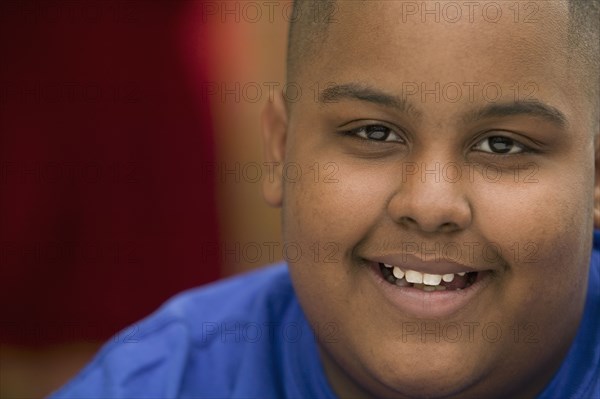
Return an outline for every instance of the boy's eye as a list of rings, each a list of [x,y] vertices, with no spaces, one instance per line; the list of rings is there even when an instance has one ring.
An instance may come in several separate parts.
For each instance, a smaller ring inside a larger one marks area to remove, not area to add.
[[[370,125],[357,128],[352,130],[348,133],[355,135],[364,139],[385,142],[402,142],[402,139],[394,132],[389,128],[385,126],[381,125]]]
[[[525,146],[507,137],[499,136],[492,136],[484,139],[478,142],[472,149],[495,154],[513,154],[520,153],[525,151]]]

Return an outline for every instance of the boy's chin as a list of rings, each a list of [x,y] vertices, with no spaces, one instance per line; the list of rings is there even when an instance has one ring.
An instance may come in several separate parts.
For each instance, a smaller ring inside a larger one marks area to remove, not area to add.
[[[464,397],[473,385],[482,378],[481,370],[472,366],[478,363],[476,359],[454,354],[432,353],[436,351],[427,351],[417,359],[401,362],[391,370],[381,370],[386,385],[402,396],[409,398],[433,398]]]
[[[462,343],[446,344],[430,343],[426,344],[418,343],[403,343],[401,350],[389,350],[372,352],[372,354],[364,365],[368,374],[375,378],[369,382],[362,378],[361,385],[378,397],[411,398],[455,398],[480,397],[484,394],[486,398],[492,398],[491,392],[498,392],[494,382],[495,378],[489,372],[495,368],[489,363],[491,352],[485,345],[474,343]],[[490,391],[482,392],[481,389],[489,386]],[[489,383],[479,384],[492,376]]]

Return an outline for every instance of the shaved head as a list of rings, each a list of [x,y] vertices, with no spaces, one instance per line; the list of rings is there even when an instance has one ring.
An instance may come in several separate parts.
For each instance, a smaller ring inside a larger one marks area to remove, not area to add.
[[[573,63],[573,67],[580,71],[584,89],[587,93],[594,107],[594,134],[600,133],[600,123],[600,0],[569,0],[569,15],[570,19],[569,28],[569,42]]]
[[[600,122],[600,77],[600,0],[564,0],[568,2],[569,18],[569,29],[568,33],[569,53],[569,62],[571,67],[578,72],[582,87],[587,93],[594,107],[596,124]],[[294,16],[291,20],[289,29],[287,59],[287,81],[291,82],[297,79],[303,65],[318,55],[326,41],[329,25],[336,22],[336,12],[338,8],[335,0],[294,0]],[[594,131],[599,130],[597,124]]]
[[[293,16],[290,22],[288,38],[287,65],[287,78],[288,82],[294,81],[297,75],[301,63],[317,54],[325,40],[328,26],[335,18],[335,0],[294,0],[293,5]]]

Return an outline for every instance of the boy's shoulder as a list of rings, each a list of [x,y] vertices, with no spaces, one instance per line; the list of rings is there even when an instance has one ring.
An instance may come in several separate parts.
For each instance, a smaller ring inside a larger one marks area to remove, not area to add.
[[[131,398],[154,397],[179,397],[189,395],[212,397],[231,397],[254,392],[262,396],[279,397],[283,388],[272,381],[284,382],[287,374],[295,371],[280,367],[291,345],[295,351],[314,352],[314,361],[318,362],[316,348],[310,338],[311,332],[297,302],[285,264],[277,264],[180,293],[168,301],[152,315],[119,333],[103,347],[92,362],[73,380],[53,397],[58,398],[124,397]],[[270,381],[273,387],[260,386],[265,381]]]

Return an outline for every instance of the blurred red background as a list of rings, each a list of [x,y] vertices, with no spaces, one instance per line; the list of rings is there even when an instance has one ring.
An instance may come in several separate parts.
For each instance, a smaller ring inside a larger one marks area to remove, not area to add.
[[[220,275],[219,260],[213,252],[207,260],[201,259],[195,243],[212,239],[217,233],[214,187],[202,172],[202,164],[214,160],[212,126],[206,103],[196,103],[187,78],[179,24],[182,3],[164,1],[132,3],[101,1],[93,2],[39,2],[3,4],[1,27],[2,81],[1,131],[2,191],[0,207],[2,252],[2,338],[11,342],[32,343],[72,339],[71,325],[78,338],[100,338],[131,322],[131,317],[149,312],[177,290],[213,280]]]
[[[245,262],[243,258],[230,259],[212,245],[277,239],[277,214],[260,204],[260,185],[220,179],[219,166],[260,159],[258,110],[265,102],[225,101],[218,96],[208,98],[203,90],[207,82],[226,82],[282,80],[286,20],[251,24],[232,15],[221,18],[217,13],[207,20],[205,3],[220,7],[224,2],[188,1],[120,1],[112,0],[70,1],[1,1],[0,5],[0,271],[1,341],[0,385],[3,397],[36,397],[56,388],[85,363],[103,340],[149,313],[175,293],[273,260]],[[266,49],[256,40],[268,36],[272,49]]]

